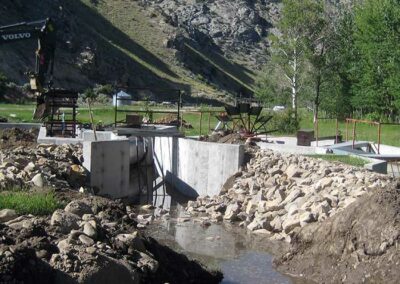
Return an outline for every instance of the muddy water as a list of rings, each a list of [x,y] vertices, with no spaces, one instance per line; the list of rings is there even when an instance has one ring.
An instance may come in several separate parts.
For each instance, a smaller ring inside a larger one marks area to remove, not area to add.
[[[222,283],[229,284],[250,283],[302,283],[298,280],[292,279],[277,272],[272,266],[273,254],[276,254],[286,249],[282,244],[271,243],[266,236],[251,234],[242,229],[226,224],[213,224],[210,226],[202,226],[198,220],[191,220],[187,222],[177,222],[177,216],[173,214],[171,219],[158,221],[147,229],[147,233],[160,242],[169,246],[177,251],[185,254],[192,259],[196,259],[210,268],[222,271],[224,275],[224,279]],[[179,213],[175,212],[175,214],[182,215]]]

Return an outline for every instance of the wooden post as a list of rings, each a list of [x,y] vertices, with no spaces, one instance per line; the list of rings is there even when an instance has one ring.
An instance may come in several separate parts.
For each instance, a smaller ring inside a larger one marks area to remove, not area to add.
[[[202,134],[202,125],[203,113],[204,112],[200,111],[200,128],[199,132],[200,130],[199,136],[203,135]]]
[[[208,115],[208,133],[210,133],[211,129],[211,112],[209,112]]]
[[[346,120],[346,141],[350,140],[348,138],[348,124],[349,122],[347,118]]]
[[[318,117],[316,117],[315,123],[316,135],[315,133],[316,138],[315,136],[316,140],[316,147],[318,147],[319,130],[319,128]]]
[[[379,121],[378,126],[378,154],[380,154],[380,150],[381,138],[381,124]]]
[[[336,140],[335,138],[336,143],[334,144],[338,144],[338,137],[339,133],[338,128],[338,120],[336,117]]]
[[[354,119],[353,124],[353,134],[352,145],[352,149],[354,149],[355,143],[356,128],[356,122]]]
[[[115,113],[115,118],[114,116],[115,120],[114,126],[116,129],[117,125],[117,118],[118,106],[117,108],[118,102],[118,95],[114,95],[116,96],[114,109]]]

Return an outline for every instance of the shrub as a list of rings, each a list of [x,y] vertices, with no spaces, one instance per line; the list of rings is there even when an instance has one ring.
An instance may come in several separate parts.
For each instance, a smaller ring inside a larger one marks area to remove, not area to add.
[[[296,120],[294,111],[290,109],[286,110],[272,113],[273,117],[271,121],[269,129],[277,129],[279,133],[292,134],[294,134],[299,128],[299,119],[297,119]]]

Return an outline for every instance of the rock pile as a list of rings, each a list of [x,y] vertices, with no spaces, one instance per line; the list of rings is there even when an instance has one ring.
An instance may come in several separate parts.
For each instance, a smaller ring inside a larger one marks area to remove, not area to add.
[[[393,181],[390,177],[370,172],[364,169],[337,163],[333,163],[309,157],[276,153],[269,151],[257,151],[244,170],[235,174],[230,180],[231,184],[225,187],[219,196],[209,197],[200,197],[196,200],[188,203],[186,210],[192,214],[205,213],[215,222],[223,221],[239,222],[239,225],[257,233],[270,234],[271,239],[291,241],[293,235],[309,223],[323,221],[341,211],[347,207],[367,192],[386,187]]]
[[[97,197],[92,197],[70,202],[65,208],[56,210],[51,217],[19,216],[0,224],[0,283],[7,283],[12,280],[28,283],[33,283],[31,279],[48,279],[44,283],[102,283],[218,283],[222,278],[220,274],[208,272],[195,262],[190,261],[184,256],[176,253],[143,236],[137,228],[136,214],[132,209],[119,202]],[[39,268],[36,272],[34,267]],[[178,268],[174,267],[178,263]]]
[[[0,150],[0,190],[12,188],[21,188],[33,186],[41,188],[48,187],[56,189],[63,188],[70,188],[79,187],[85,183],[87,173],[81,165],[82,157],[82,149],[80,146],[64,145],[48,145],[42,144],[32,147],[19,147]]]

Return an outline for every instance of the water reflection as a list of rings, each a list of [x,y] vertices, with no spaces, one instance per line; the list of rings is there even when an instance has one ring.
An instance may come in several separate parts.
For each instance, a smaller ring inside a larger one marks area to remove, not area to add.
[[[182,223],[177,222],[175,217],[170,220],[165,220],[153,225],[148,228],[148,233],[159,241],[190,257],[198,260],[213,269],[218,269],[222,271],[224,275],[224,279],[222,283],[228,284],[251,283],[294,283],[291,279],[275,271],[272,266],[273,254],[284,249],[281,244],[271,243],[266,236],[250,234],[244,230],[228,224],[213,224],[207,227],[202,226],[201,223],[192,220]],[[179,212],[177,217],[183,217]]]

